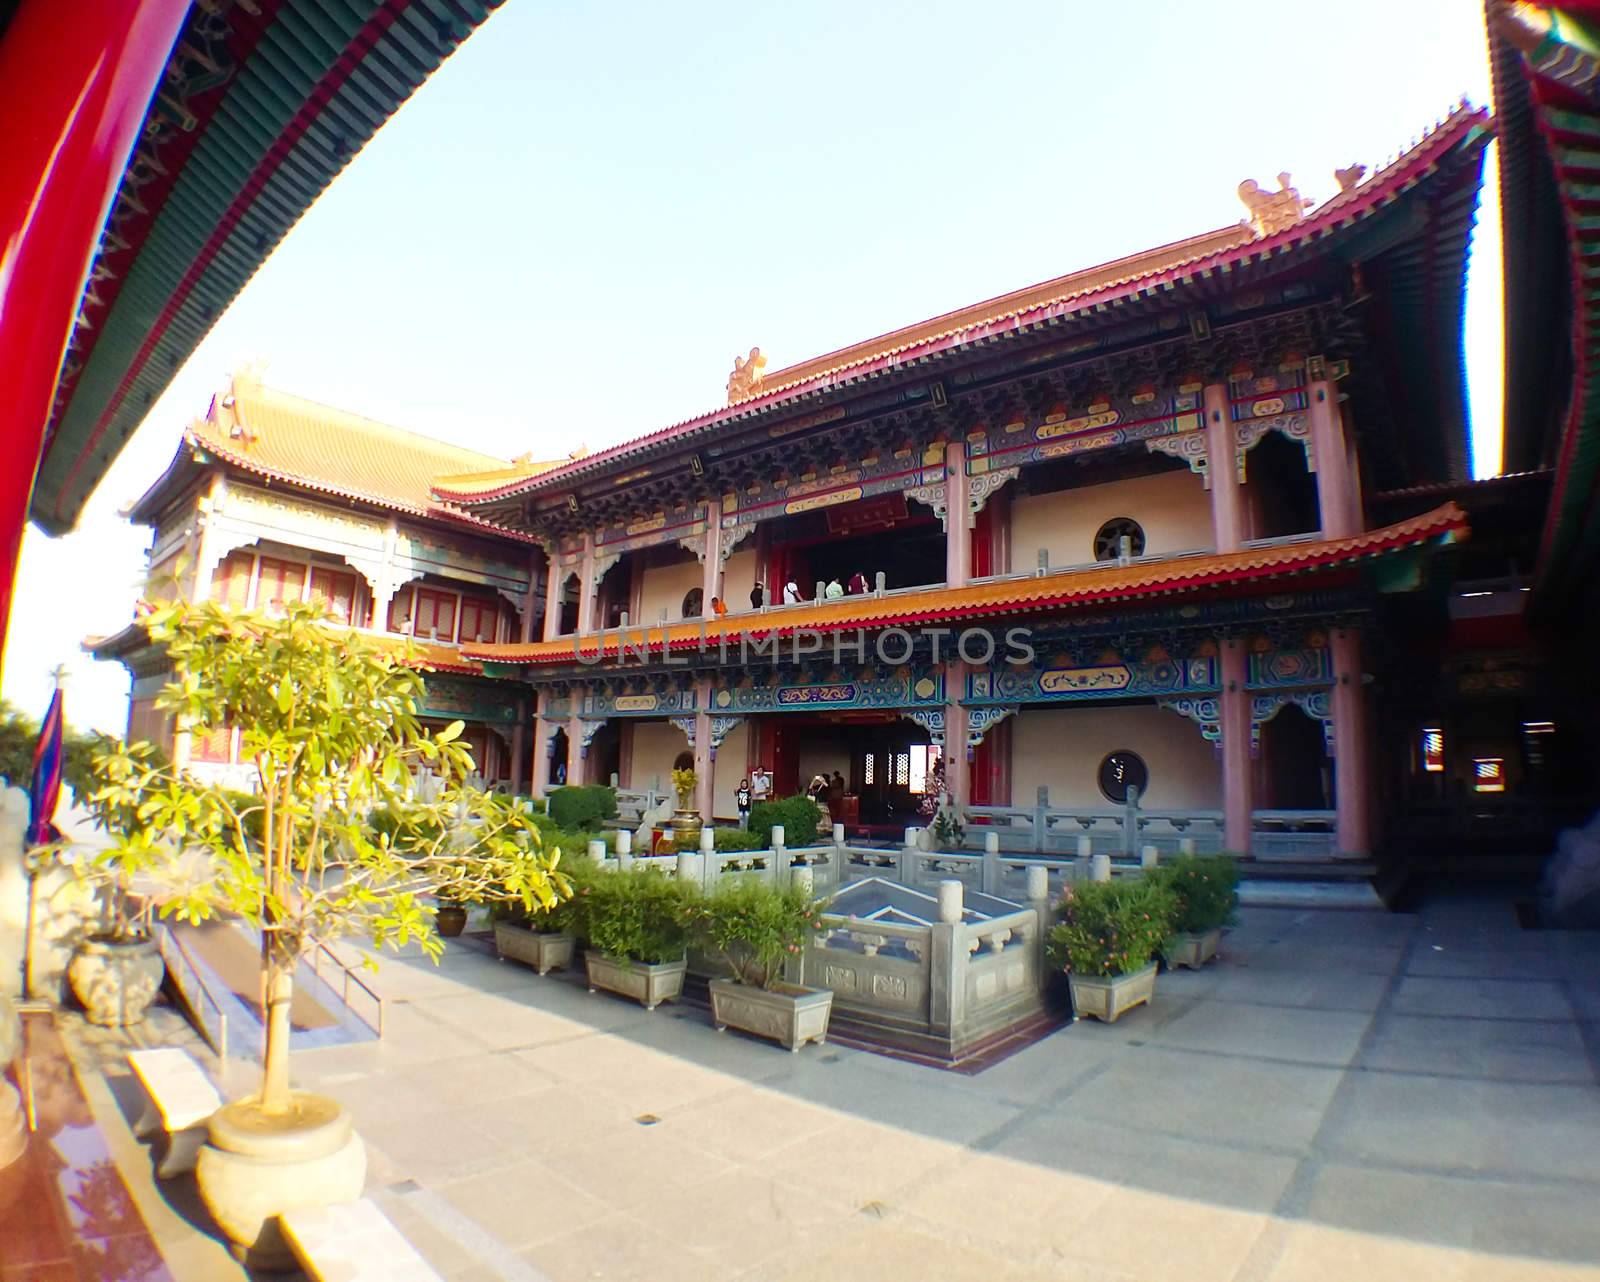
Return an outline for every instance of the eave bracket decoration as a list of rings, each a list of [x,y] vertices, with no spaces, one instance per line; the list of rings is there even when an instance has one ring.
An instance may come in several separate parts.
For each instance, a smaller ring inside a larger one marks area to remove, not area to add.
[[[899,715],[920,725],[928,731],[932,744],[943,748],[945,739],[945,713],[943,708],[911,710],[907,709],[897,710]]]
[[[604,719],[585,719],[580,719],[580,757],[587,757],[591,744],[601,728],[607,723]]]
[[[1276,717],[1283,708],[1292,704],[1299,706],[1308,717],[1321,723],[1323,734],[1325,755],[1330,758],[1335,757],[1335,734],[1330,702],[1330,692],[1325,689],[1284,691],[1253,695],[1251,705],[1251,755],[1258,758],[1260,749],[1261,726]]]
[[[1191,431],[1154,438],[1145,441],[1148,452],[1159,452],[1174,457],[1187,464],[1190,470],[1201,477],[1205,489],[1211,489],[1211,478],[1209,466],[1209,458],[1204,431]]]
[[[972,750],[981,745],[989,731],[1005,719],[1019,711],[1019,705],[972,708],[968,710],[967,739],[967,747]]]
[[[1309,415],[1302,411],[1257,419],[1248,419],[1234,423],[1237,478],[1240,484],[1246,483],[1247,475],[1246,457],[1265,437],[1267,433],[1274,431],[1301,445],[1305,453],[1308,472],[1316,473],[1316,460],[1311,438]]]
[[[1215,751],[1220,754],[1222,745],[1220,697],[1215,695],[1157,700],[1157,706],[1175,712],[1197,724],[1204,739],[1212,744]]]
[[[976,519],[989,498],[1009,482],[1020,476],[1020,466],[1010,466],[972,476],[968,482],[968,503],[967,528],[976,529]]]

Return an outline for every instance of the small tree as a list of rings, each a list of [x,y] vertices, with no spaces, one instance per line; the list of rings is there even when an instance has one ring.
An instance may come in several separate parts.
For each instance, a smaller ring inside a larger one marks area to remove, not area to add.
[[[276,616],[179,601],[159,606],[144,620],[152,641],[165,647],[176,678],[155,700],[190,731],[238,728],[242,760],[254,768],[257,795],[246,798],[158,763],[148,745],[108,749],[95,760],[98,787],[90,801],[114,842],[95,862],[107,877],[134,871],[155,884],[161,915],[196,923],[224,910],[236,913],[262,930],[266,1039],[261,1089],[253,1104],[268,1116],[293,1112],[288,1072],[289,1016],[294,971],[301,956],[347,934],[367,938],[378,949],[415,940],[435,961],[443,951],[425,895],[469,901],[514,900],[528,910],[552,905],[569,890],[558,868],[559,850],[543,851],[531,816],[518,802],[462,786],[473,760],[459,740],[461,722],[430,735],[417,719],[424,685],[408,654],[330,624],[314,606],[293,602]],[[442,782],[424,801],[414,784],[423,770]],[[380,808],[392,817],[380,828],[368,820]]]

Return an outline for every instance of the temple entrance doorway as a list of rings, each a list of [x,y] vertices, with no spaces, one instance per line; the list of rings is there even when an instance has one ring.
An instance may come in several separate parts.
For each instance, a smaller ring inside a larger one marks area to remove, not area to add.
[[[856,573],[864,577],[870,591],[882,571],[887,589],[943,584],[946,571],[946,542],[943,528],[931,511],[907,505],[903,495],[891,494],[823,511],[784,517],[774,523],[767,575],[778,594],[792,580],[806,601],[814,598],[819,584],[835,579],[846,590]]]
[[[908,826],[921,826],[927,821],[921,810],[925,798],[938,789],[940,752],[924,728],[891,712],[838,713],[813,716],[787,715],[771,718],[768,731],[776,796],[787,796],[806,791],[819,776],[830,781],[824,800],[835,822],[844,823],[849,836],[899,840]]]
[[[563,785],[568,782],[566,776],[568,757],[568,737],[566,729],[562,727],[557,729],[549,740],[550,752],[547,769],[546,783],[553,786]]]
[[[1257,808],[1269,810],[1329,810],[1333,809],[1332,760],[1326,756],[1323,723],[1309,716],[1298,705],[1288,704],[1260,726],[1260,746],[1257,764],[1259,787]]]

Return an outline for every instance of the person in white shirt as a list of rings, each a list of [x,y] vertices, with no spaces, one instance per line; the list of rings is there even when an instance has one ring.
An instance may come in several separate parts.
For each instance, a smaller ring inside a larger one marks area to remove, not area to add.
[[[836,577],[827,583],[824,594],[828,600],[842,598],[845,593],[843,587]]]
[[[785,604],[797,604],[801,602],[802,598],[797,583],[791,579],[785,584],[783,600]]]

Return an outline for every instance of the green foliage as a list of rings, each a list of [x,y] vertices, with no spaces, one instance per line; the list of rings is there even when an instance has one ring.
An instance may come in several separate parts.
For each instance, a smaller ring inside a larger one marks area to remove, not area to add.
[[[719,827],[706,830],[712,832],[715,850],[721,852],[742,852],[766,849],[768,843],[759,835],[752,831],[736,827]],[[677,852],[699,852],[699,838],[678,838],[673,845]]]
[[[1174,895],[1158,878],[1142,877],[1070,885],[1058,906],[1059,923],[1049,933],[1048,948],[1051,963],[1071,973],[1089,976],[1114,976],[1136,972],[1149,964],[1170,932],[1176,905]]]
[[[783,825],[786,846],[796,848],[813,844],[817,841],[820,825],[825,821],[825,812],[810,798],[802,794],[782,799],[760,803],[752,809],[749,822],[749,831],[757,836],[760,844],[757,848],[768,848],[771,843],[771,830],[774,825]]]
[[[40,730],[39,721],[25,715],[8,703],[0,702],[0,776],[9,781],[12,786],[27,789],[32,779],[33,758]],[[95,753],[118,743],[115,738],[98,732],[80,732],[66,726],[63,731],[63,778],[79,799],[85,798],[94,787],[92,764]]]
[[[953,807],[949,805],[940,805],[935,814],[929,828],[931,838],[938,848],[944,850],[959,850],[964,843],[966,835],[966,827]]]
[[[193,732],[233,726],[241,733],[241,759],[255,768],[257,793],[247,797],[160,765],[148,745],[108,748],[94,758],[95,788],[87,800],[113,843],[90,861],[88,875],[121,883],[140,875],[161,915],[197,922],[221,913],[235,913],[264,932],[263,964],[269,1013],[260,1110],[279,1114],[291,1107],[287,1072],[288,1008],[296,962],[315,946],[351,934],[381,948],[415,942],[436,959],[444,949],[433,928],[432,898],[471,902],[513,899],[527,910],[554,905],[569,889],[529,812],[516,801],[462,786],[474,763],[459,740],[461,722],[430,735],[417,718],[424,688],[411,654],[330,624],[314,606],[292,602],[278,615],[232,612],[218,602],[159,605],[144,621],[152,641],[166,649],[175,677],[155,702]],[[423,770],[439,784],[423,791],[417,781]]]
[[[581,830],[563,829],[542,815],[534,815],[532,822],[540,833],[546,849],[558,848],[573,858],[586,855],[590,841],[598,840],[603,843],[608,853],[615,853],[617,834],[615,830]]]
[[[690,900],[687,909],[691,938],[702,951],[725,960],[739,983],[770,989],[782,978],[785,961],[800,954],[807,939],[823,926],[820,910],[806,890],[793,885],[781,889],[759,879],[732,878],[724,880],[711,895]]]
[[[552,790],[547,796],[547,811],[549,819],[560,829],[570,831],[600,829],[603,821],[617,818],[618,810],[615,789],[602,785],[569,785]]]
[[[679,959],[684,955],[687,939],[687,910],[694,891],[675,877],[656,870],[634,866],[624,870],[601,870],[573,896],[572,928],[598,950],[615,958],[650,964]]]
[[[1158,867],[1154,875],[1173,894],[1175,905],[1172,931],[1201,934],[1233,923],[1238,900],[1237,888],[1240,877],[1237,861],[1230,855],[1197,856],[1187,854]]]

